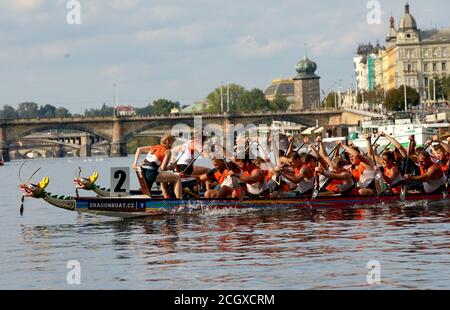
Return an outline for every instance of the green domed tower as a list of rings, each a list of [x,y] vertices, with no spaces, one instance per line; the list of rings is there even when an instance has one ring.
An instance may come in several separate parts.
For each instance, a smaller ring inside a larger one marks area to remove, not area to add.
[[[297,63],[295,67],[298,74],[294,79],[294,88],[295,104],[292,105],[290,109],[296,111],[311,110],[320,107],[320,77],[314,73],[317,71],[317,65],[313,60],[308,59],[305,47],[305,53],[304,58]]]

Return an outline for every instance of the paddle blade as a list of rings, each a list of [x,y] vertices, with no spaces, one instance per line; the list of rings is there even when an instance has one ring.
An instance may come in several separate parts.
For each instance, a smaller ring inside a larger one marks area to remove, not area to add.
[[[23,216],[24,208],[24,196],[22,196],[21,200],[20,215]]]
[[[319,194],[319,190],[317,189],[316,188],[313,192],[312,199],[316,199],[317,198]]]
[[[406,199],[407,190],[407,186],[402,186],[400,196],[400,200],[404,202]]]

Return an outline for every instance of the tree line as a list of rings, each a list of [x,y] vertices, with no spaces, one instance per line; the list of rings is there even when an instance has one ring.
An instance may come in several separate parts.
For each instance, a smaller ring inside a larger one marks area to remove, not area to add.
[[[290,102],[283,97],[278,96],[272,101],[267,100],[263,91],[256,88],[249,90],[238,84],[230,84],[229,89],[224,87],[218,87],[208,94],[206,98],[207,106],[204,112],[213,113],[221,113],[223,104],[223,112],[229,111],[235,113],[281,111],[285,111],[290,107]],[[83,114],[73,114],[67,109],[63,107],[56,107],[50,104],[40,105],[34,102],[24,102],[19,104],[17,108],[5,104],[0,111],[0,119],[35,118],[46,118],[79,116],[98,117],[112,116],[115,108],[104,103],[100,108],[94,108],[86,109]],[[136,115],[143,116],[148,116],[169,115],[173,109],[184,109],[187,105],[182,105],[178,102],[167,99],[158,99],[144,107],[135,108]]]

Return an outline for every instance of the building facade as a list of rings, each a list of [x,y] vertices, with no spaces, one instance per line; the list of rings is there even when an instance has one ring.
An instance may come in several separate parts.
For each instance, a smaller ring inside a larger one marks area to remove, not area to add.
[[[376,66],[383,71],[376,73],[376,80],[377,84],[388,90],[399,87],[405,84],[417,90],[422,98],[422,101],[430,100],[432,96],[429,89],[435,78],[450,75],[450,28],[446,29],[437,29],[422,31],[418,28],[416,20],[411,13],[409,4],[406,4],[404,15],[399,19],[398,29],[395,28],[395,22],[392,16],[390,22],[390,27],[386,41],[386,46],[378,55]]]

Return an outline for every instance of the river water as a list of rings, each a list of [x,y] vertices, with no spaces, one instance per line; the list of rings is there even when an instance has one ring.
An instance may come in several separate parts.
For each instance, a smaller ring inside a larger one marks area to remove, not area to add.
[[[0,289],[269,289],[450,289],[450,212],[448,207],[432,207],[417,205],[342,210],[338,211],[286,210],[242,213],[230,212],[212,212],[193,217],[169,217],[134,220],[124,220],[80,215],[51,207],[41,200],[26,199],[24,217],[19,216],[20,198],[18,172],[21,162],[12,162],[0,168]],[[38,168],[42,167],[33,181],[37,182],[44,176],[50,177],[49,192],[56,194],[75,194],[72,180],[78,167],[82,167],[84,177],[96,170],[100,173],[98,184],[108,186],[111,167],[128,167],[133,158],[110,159],[106,158],[76,159],[29,160],[22,170],[22,177],[26,178]],[[81,284],[69,285],[66,279],[68,273],[67,262],[76,259],[81,265]],[[368,261],[379,261],[381,283],[368,285]],[[137,181],[132,179],[132,188],[138,188]]]

